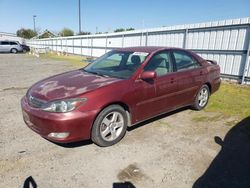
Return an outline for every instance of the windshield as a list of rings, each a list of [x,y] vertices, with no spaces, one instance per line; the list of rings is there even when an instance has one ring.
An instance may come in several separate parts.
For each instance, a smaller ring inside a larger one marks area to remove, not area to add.
[[[85,68],[84,67],[84,71],[91,73],[96,74],[103,76],[114,77],[125,79],[126,79],[132,76],[139,66],[143,63],[146,58],[148,54],[149,53],[141,52],[132,52],[114,51],[110,51],[99,58]]]

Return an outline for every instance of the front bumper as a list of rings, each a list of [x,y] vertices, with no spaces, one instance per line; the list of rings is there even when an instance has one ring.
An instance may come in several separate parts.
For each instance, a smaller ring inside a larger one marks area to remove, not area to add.
[[[28,103],[26,96],[21,99],[21,103],[23,118],[28,127],[43,137],[54,142],[63,143],[68,143],[73,142],[90,139],[91,133],[91,128],[97,113],[97,110],[89,111],[82,112],[78,110],[76,110],[66,113],[55,113],[42,111],[41,109],[31,107]],[[51,137],[51,133],[69,133],[68,137],[63,138]]]

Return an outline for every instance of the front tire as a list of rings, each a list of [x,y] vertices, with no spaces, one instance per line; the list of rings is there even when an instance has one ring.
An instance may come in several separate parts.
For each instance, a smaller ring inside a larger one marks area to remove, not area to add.
[[[199,111],[205,108],[207,104],[209,99],[210,93],[209,87],[207,85],[203,85],[198,92],[196,96],[195,101],[193,107],[194,110],[198,110]]]
[[[128,118],[125,109],[118,105],[111,105],[102,110],[95,120],[92,128],[91,137],[92,141],[97,145],[105,147],[113,145],[119,142],[124,136],[126,132],[128,122]]]

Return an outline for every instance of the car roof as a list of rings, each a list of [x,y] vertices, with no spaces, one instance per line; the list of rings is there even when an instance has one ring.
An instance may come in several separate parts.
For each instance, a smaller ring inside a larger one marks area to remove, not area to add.
[[[176,49],[183,50],[185,49],[177,48],[169,47],[153,46],[136,46],[138,47],[133,47],[119,48],[115,49],[118,50],[132,52],[141,52],[152,53],[162,50]]]
[[[204,59],[200,56],[193,52],[187,49],[172,47],[153,46],[139,46],[135,47],[131,47],[121,48],[114,49],[120,51],[137,52],[145,52],[150,54],[153,53],[163,50],[179,50],[187,52],[197,59],[199,61],[203,61]]]

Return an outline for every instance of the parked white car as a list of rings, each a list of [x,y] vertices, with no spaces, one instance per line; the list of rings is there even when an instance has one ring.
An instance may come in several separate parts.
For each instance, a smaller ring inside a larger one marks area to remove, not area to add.
[[[23,50],[22,46],[21,45],[18,41],[0,41],[0,52],[8,52],[15,53],[22,52]]]

